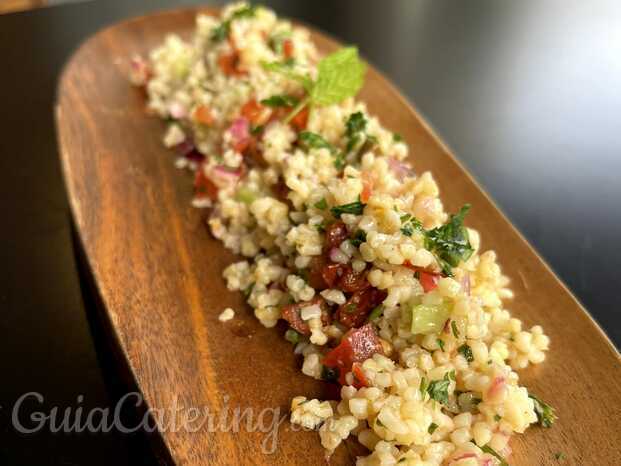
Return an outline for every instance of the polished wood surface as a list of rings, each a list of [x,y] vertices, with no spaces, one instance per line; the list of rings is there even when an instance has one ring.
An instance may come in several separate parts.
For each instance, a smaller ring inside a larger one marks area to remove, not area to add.
[[[322,385],[300,374],[288,343],[278,337],[276,329],[262,329],[239,295],[226,291],[220,270],[234,258],[205,231],[201,211],[191,208],[190,177],[174,168],[172,155],[160,145],[163,123],[144,113],[144,96],[126,81],[126,58],[135,52],[144,52],[160,41],[168,31],[190,34],[195,10],[184,10],[137,18],[106,29],[84,43],[66,66],[60,84],[56,113],[60,150],[72,211],[89,264],[115,334],[115,338],[150,408],[169,408],[176,398],[184,406],[208,407],[213,412],[223,412],[228,407],[253,408],[255,414],[266,408],[279,408],[284,415],[292,395],[322,395]],[[453,211],[467,201],[474,206],[468,223],[481,231],[484,248],[496,249],[505,272],[511,277],[516,298],[509,306],[527,325],[542,324],[553,342],[546,364],[520,373],[524,384],[556,407],[560,419],[551,431],[534,428],[513,440],[512,465],[558,464],[554,454],[563,452],[569,464],[621,465],[621,434],[614,423],[621,413],[621,362],[610,342],[560,282],[498,210],[411,107],[377,71],[370,69],[361,97],[386,125],[404,136],[410,145],[416,170],[432,170],[439,183],[447,209]],[[277,452],[263,456],[261,446],[267,435],[257,432],[162,432],[162,438],[176,464],[315,464],[325,461],[316,433],[292,432],[286,420],[279,431]],[[216,316],[228,305],[238,310],[235,320],[224,325]],[[337,44],[317,32],[312,33],[322,51],[332,50]],[[342,447],[331,463],[347,464],[351,455]]]

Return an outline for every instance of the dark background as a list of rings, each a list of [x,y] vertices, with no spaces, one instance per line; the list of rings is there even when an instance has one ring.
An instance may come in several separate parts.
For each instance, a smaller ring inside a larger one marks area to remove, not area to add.
[[[299,18],[324,30],[346,42],[358,44],[363,55],[393,80],[420,110],[512,220],[595,317],[618,346],[621,341],[620,318],[621,214],[621,2],[527,1],[516,2],[412,0],[264,1],[284,15]],[[86,291],[82,290],[73,246],[68,208],[60,172],[53,123],[55,83],[63,63],[82,40],[105,25],[125,17],[189,2],[99,0],[0,17],[0,208],[2,213],[0,284],[0,372],[0,465],[148,465],[155,464],[144,435],[40,433],[22,437],[14,432],[10,423],[12,406],[20,395],[33,390],[44,394],[45,404],[30,403],[22,410],[24,423],[32,410],[48,411],[53,406],[78,408],[77,395],[84,395],[84,408],[110,406],[126,391]]]

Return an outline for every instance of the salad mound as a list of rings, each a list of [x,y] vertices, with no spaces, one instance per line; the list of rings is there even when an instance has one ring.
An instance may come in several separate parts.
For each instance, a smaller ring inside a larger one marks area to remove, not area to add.
[[[432,174],[415,172],[408,160],[409,147],[402,137],[386,128],[355,97],[364,83],[365,67],[354,46],[321,57],[306,30],[281,19],[264,7],[238,2],[223,9],[219,17],[198,15],[193,39],[186,42],[172,34],[146,58],[133,57],[131,80],[147,90],[149,111],[168,121],[163,143],[177,154],[176,165],[194,172],[194,205],[208,210],[210,232],[243,259],[228,266],[223,273],[229,289],[242,292],[260,323],[271,328],[281,319],[289,325],[284,335],[301,361],[303,374],[340,386],[340,399],[325,401],[298,396],[291,401],[291,422],[318,430],[322,445],[331,453],[351,434],[370,451],[357,459],[357,465],[505,465],[511,455],[510,438],[536,423],[549,428],[555,418],[553,409],[519,384],[518,370],[543,362],[550,341],[539,325],[528,329],[504,307],[513,295],[492,251],[482,251],[479,233],[466,226],[469,204],[453,214],[445,212]],[[228,308],[221,316],[221,322],[234,318],[234,310]]]

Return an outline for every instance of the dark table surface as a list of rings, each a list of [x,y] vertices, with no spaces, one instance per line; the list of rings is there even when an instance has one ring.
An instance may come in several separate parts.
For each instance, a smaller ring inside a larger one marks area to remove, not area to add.
[[[619,346],[621,342],[619,309],[621,302],[621,206],[621,3],[614,1],[437,1],[281,1],[265,1],[284,15],[304,20],[347,42],[358,44],[364,56],[392,79],[417,106],[485,188]],[[49,430],[27,435],[16,433],[11,423],[14,403],[26,392],[39,392],[45,400],[40,404],[31,398],[19,413],[25,419],[36,410],[49,413],[51,409],[111,407],[128,388],[120,382],[107,340],[103,338],[87,292],[83,294],[73,247],[68,207],[59,167],[52,114],[56,82],[63,63],[82,40],[105,25],[125,17],[189,2],[99,0],[0,17],[0,206],[2,210],[0,285],[0,336],[2,343],[0,398],[0,464],[108,465],[155,464],[144,436],[118,434],[51,434]]]

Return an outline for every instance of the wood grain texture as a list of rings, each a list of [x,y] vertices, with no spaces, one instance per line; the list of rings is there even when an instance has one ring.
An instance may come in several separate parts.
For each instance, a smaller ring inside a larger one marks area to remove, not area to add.
[[[145,97],[126,82],[127,58],[134,53],[144,53],[162,40],[169,31],[189,36],[196,10],[189,9],[136,18],[105,29],[82,45],[65,68],[59,88],[56,115],[61,157],[72,210],[86,256],[120,348],[130,370],[151,409],[167,409],[177,399],[178,405],[207,408],[213,413],[233,412],[234,407],[253,409],[256,416],[261,410],[279,408],[284,416],[293,395],[322,396],[323,386],[300,373],[289,344],[277,335],[278,329],[263,329],[238,294],[227,291],[220,272],[234,257],[206,232],[201,211],[191,207],[191,177],[173,167],[173,156],[160,144],[164,123],[144,113]],[[496,249],[517,297],[507,306],[528,326],[541,323],[552,340],[546,364],[520,372],[523,384],[555,406],[560,419],[550,431],[535,427],[512,441],[511,465],[621,465],[621,431],[616,424],[621,415],[621,365],[619,354],[586,312],[453,157],[416,112],[376,70],[370,68],[361,97],[386,126],[403,135],[409,143],[416,171],[433,170],[448,211],[454,211],[466,201],[474,205],[467,223],[481,232],[484,249]],[[206,427],[195,432],[163,430],[162,440],[176,464],[320,464],[326,462],[316,433],[296,431],[286,421],[279,427],[276,453],[263,455],[260,444],[269,436],[260,432],[209,432]],[[330,464],[352,464],[351,442],[334,455]],[[312,35],[322,52],[333,50],[338,44],[316,31]],[[236,320],[222,325],[216,318],[227,305],[237,310]],[[562,451],[567,458],[560,464],[553,455]]]

